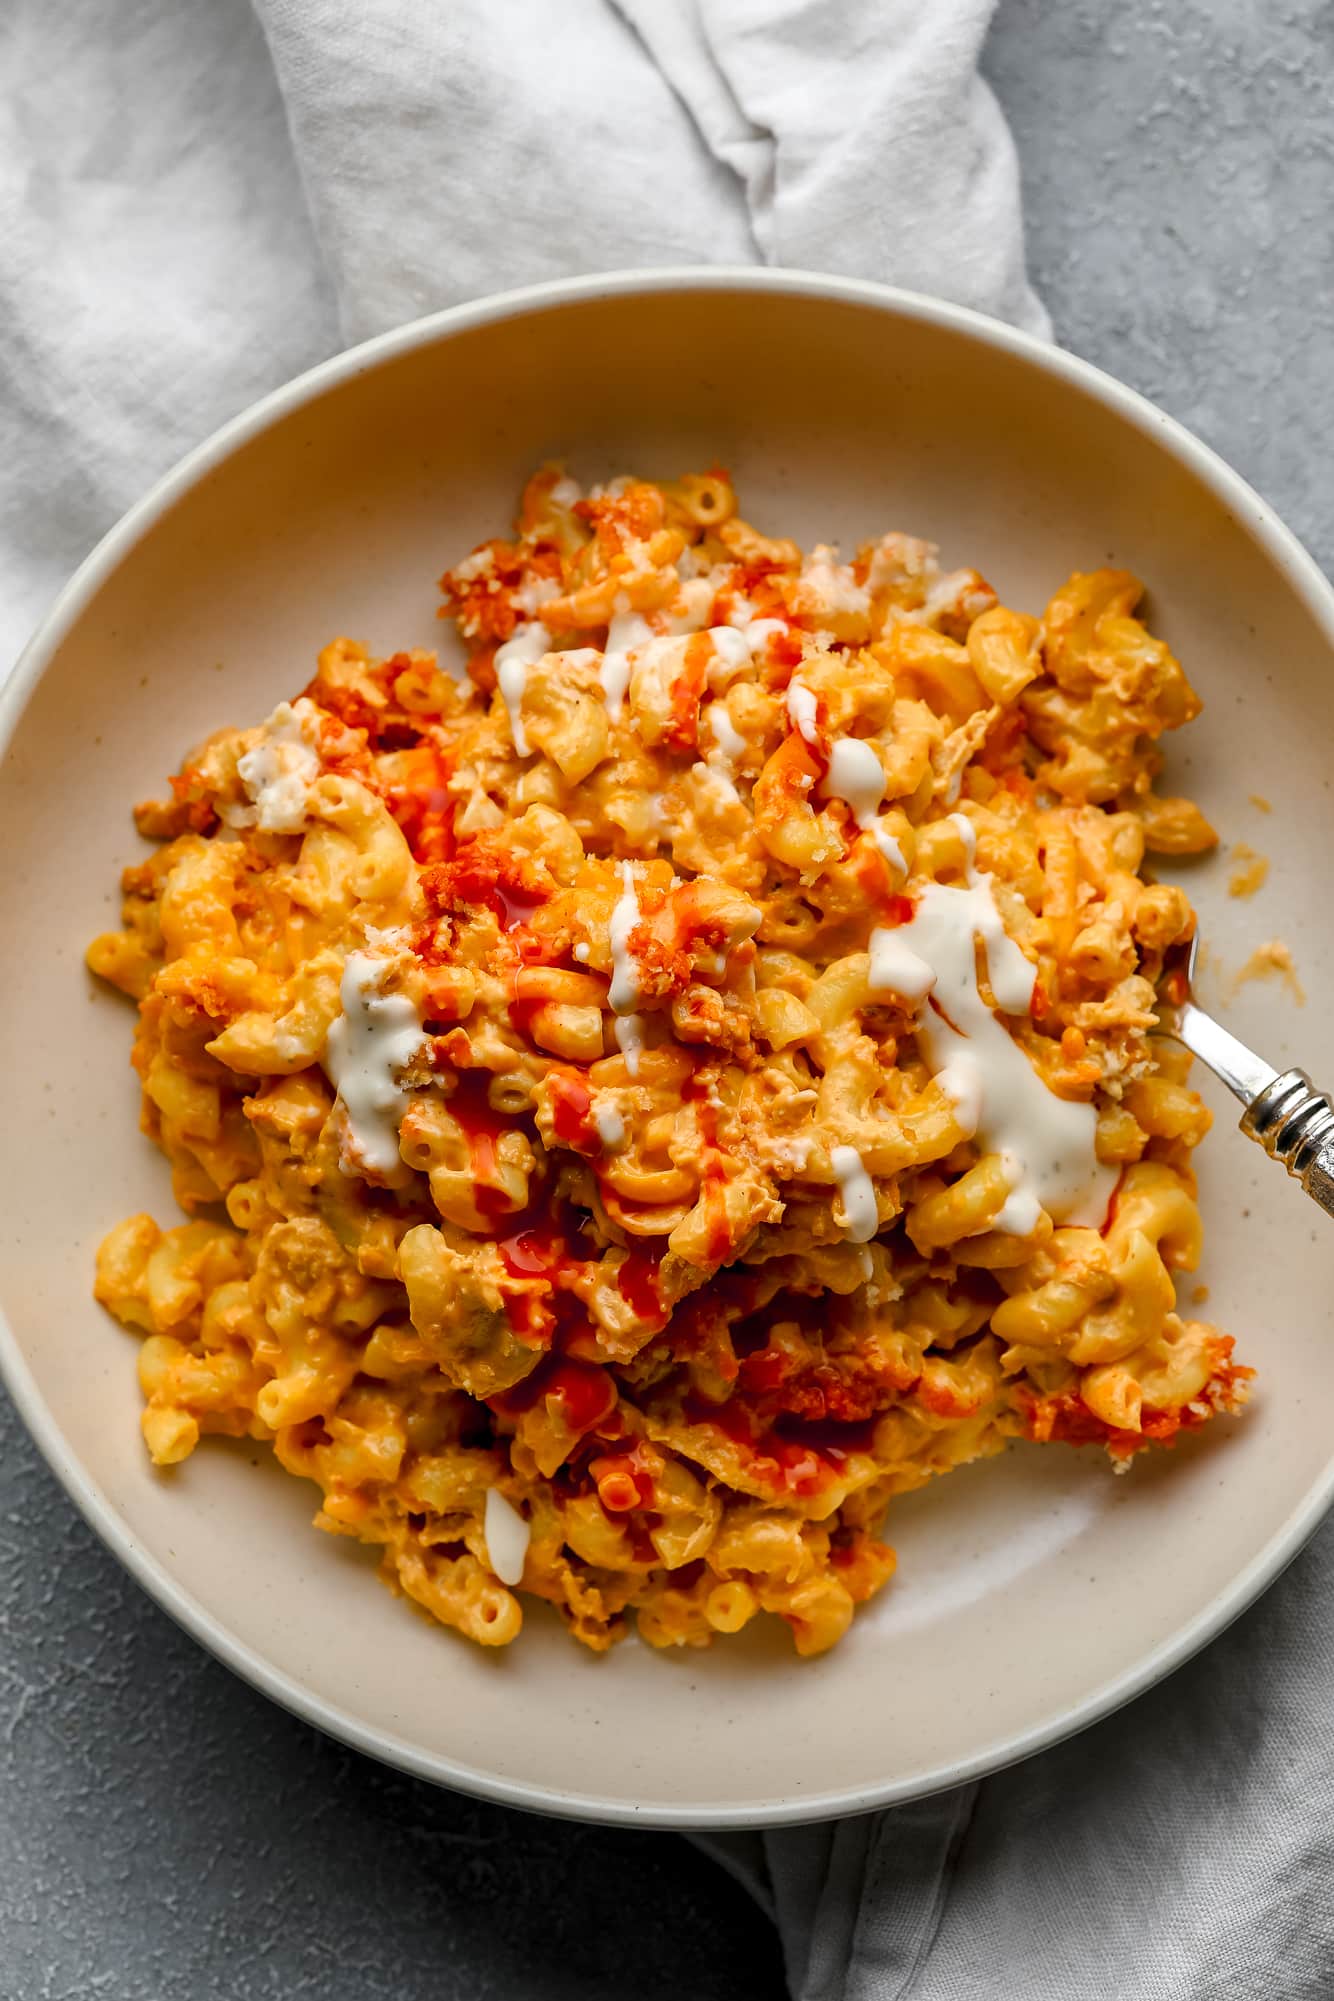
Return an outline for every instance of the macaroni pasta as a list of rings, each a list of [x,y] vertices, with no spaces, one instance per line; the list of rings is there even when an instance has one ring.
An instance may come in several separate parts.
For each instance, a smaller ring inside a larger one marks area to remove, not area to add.
[[[775,1612],[805,1655],[828,1649],[895,1568],[878,1528],[892,1498],[1016,1438],[1101,1444],[1118,1466],[1243,1401],[1230,1338],[1177,1312],[1176,1283],[1201,1250],[1190,1154],[1210,1123],[1180,1053],[1149,1037],[1163,956],[1195,923],[1182,891],[1143,878],[1144,855],[1200,851],[1216,838],[1193,804],[1155,792],[1159,739],[1199,709],[1179,664],[1134,615],[1141,585],[1119,570],[1072,575],[1038,618],[1004,607],[976,570],[942,573],[930,544],[891,532],[845,561],[751,527],[724,472],[581,490],[550,467],[528,481],[513,538],[485,543],[441,580],[467,669],[335,639],[304,692],[257,728],[212,734],[137,822],[161,846],[125,874],[123,928],[92,943],[89,965],[136,1000],[144,1130],[168,1155],[184,1224],[132,1216],[101,1245],[96,1293],[142,1340],[143,1435],[157,1465],[177,1464],[206,1432],[258,1438],[323,1494],[316,1525],[381,1547],[388,1580],[442,1622],[489,1646],[516,1637],[523,1593],[551,1601],[579,1640],[602,1650],[635,1618],[650,1643],[700,1645]]]

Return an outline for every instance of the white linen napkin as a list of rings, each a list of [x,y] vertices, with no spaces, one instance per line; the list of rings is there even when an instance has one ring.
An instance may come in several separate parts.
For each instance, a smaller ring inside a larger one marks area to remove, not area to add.
[[[1334,1657],[1334,1524],[1326,1524],[1277,1585],[1206,1652],[1122,1712],[1065,1744],[984,1781],[903,1808],[804,1829],[705,1838],[703,1844],[737,1875],[779,1924],[793,2001],[1329,2001],[1334,1985],[1334,1727],[1331,1721],[1330,1664]]]
[[[1009,134],[976,65],[991,0],[379,0],[10,0],[0,12],[0,464],[0,661],[8,660],[66,573],[144,487],[227,416],[341,345],[454,301],[564,273],[647,263],[766,261],[880,278],[959,301],[1044,333],[1047,319],[1024,278],[1017,172]],[[1009,1773],[900,1810],[818,1827],[705,1841],[775,1917],[799,2001],[1207,2001],[1325,2001],[1334,1990],[1334,1808],[1327,1664],[1334,1655],[1334,1539],[1326,1532],[1260,1606],[1195,1664],[1100,1728]]]
[[[766,261],[878,277],[977,307],[1042,333],[1048,323],[1024,276],[1017,170],[1007,128],[975,64],[994,0],[610,0],[160,0],[10,0],[0,11],[0,458],[0,661],[9,661],[66,575],[119,514],[187,449],[259,395],[346,344],[448,304],[539,279],[628,265]]]

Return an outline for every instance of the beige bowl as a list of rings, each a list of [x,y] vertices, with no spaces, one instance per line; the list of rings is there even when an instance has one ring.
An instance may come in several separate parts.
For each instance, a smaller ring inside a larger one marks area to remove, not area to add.
[[[777,1824],[900,1801],[1001,1766],[1090,1722],[1159,1678],[1222,1628],[1280,1571],[1329,1504],[1334,1465],[1334,1229],[1235,1129],[1229,1103],[1202,1151],[1210,1308],[1262,1374],[1248,1417],[1115,1480],[1100,1454],[1019,1447],[894,1509],[900,1577],[831,1656],[800,1663],[780,1631],[671,1656],[632,1642],[595,1660],[537,1611],[514,1649],[487,1655],[428,1625],[375,1581],[373,1554],[312,1531],[313,1494],[253,1446],[209,1442],[178,1472],[153,1473],[140,1443],[133,1344],[89,1299],[94,1244],[112,1222],[140,1206],[174,1219],[164,1164],[138,1132],[128,1007],[85,975],[81,947],[112,919],[118,866],[138,853],[128,805],[157,790],[185,747],[222,722],[251,722],[303,683],[325,638],[350,632],[383,651],[438,639],[433,581],[446,562],[507,522],[526,469],[559,453],[586,479],[629,466],[657,476],[723,460],[761,526],[846,543],[893,525],[940,541],[947,562],[981,567],[1008,603],[1037,609],[1072,567],[1123,563],[1151,580],[1153,621],[1180,653],[1208,705],[1168,769],[1226,831],[1272,856],[1271,884],[1256,902],[1229,901],[1221,861],[1193,875],[1211,946],[1234,968],[1263,937],[1285,935],[1315,996],[1334,973],[1320,889],[1331,839],[1334,596],[1292,538],[1238,478],[1166,416],[1077,360],[966,312],[865,285],[790,274],[702,271],[580,280],[461,308],[387,336],[315,370],[218,433],[130,514],[85,564],[30,647],[0,705],[9,754],[0,795],[0,931],[11,942],[5,1036],[11,1090],[3,1160],[5,1377],[39,1444],[83,1514],[159,1603],[232,1667],[313,1723],[408,1771],[522,1806],[617,1821],[686,1827]],[[1250,985],[1227,1018],[1274,1060],[1334,1076],[1325,1011]]]

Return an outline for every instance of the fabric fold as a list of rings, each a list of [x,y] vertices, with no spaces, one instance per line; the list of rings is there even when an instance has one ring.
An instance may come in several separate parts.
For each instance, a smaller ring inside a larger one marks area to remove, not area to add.
[[[1327,2001],[1334,1987],[1334,1715],[1327,1668],[1334,1648],[1334,1524],[1326,1524],[1265,1598],[1204,1652],[1130,1706],[1061,1745],[973,1785],[852,1821],[705,1839],[776,1916],[794,2001],[1232,2001]]]
[[[350,342],[462,300],[575,272],[636,266],[755,261],[750,230],[736,177],[710,154],[669,82],[607,0],[458,1],[444,9],[433,0],[254,0],[269,41],[319,239],[338,299],[344,337]]]
[[[677,89],[714,156],[731,167],[745,187],[750,222],[764,262],[861,276],[892,272],[899,286],[945,296],[1046,336],[1051,326],[1025,275],[1018,164],[1007,125],[977,66],[994,0],[953,0],[927,8],[905,0],[694,0],[664,9],[653,0],[614,0]]]

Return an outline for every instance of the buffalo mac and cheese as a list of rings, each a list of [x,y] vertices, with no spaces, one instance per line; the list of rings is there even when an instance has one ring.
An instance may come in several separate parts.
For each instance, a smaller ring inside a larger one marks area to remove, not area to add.
[[[208,1432],[261,1439],[323,1494],[316,1525],[381,1547],[387,1579],[445,1624],[488,1646],[517,1636],[523,1594],[552,1602],[578,1640],[603,1650],[635,1620],[653,1645],[702,1645],[773,1612],[806,1655],[831,1647],[895,1567],[878,1529],[891,1499],[1017,1438],[1103,1445],[1116,1465],[1240,1405],[1246,1385],[1227,1336],[1177,1312],[1176,1283],[1201,1250],[1190,1154],[1210,1123],[1180,1052],[1150,1038],[1156,978],[1195,920],[1182,890],[1143,879],[1144,855],[1197,852],[1215,837],[1193,804],[1154,792],[1161,736],[1199,708],[1176,658],[1135,616],[1139,582],[1115,569],[1071,576],[1038,618],[1004,607],[976,570],[941,571],[931,544],[890,532],[847,561],[749,526],[724,473],[581,489],[553,467],[528,482],[514,537],[484,543],[441,580],[467,669],[335,639],[305,690],[258,726],[208,737],[137,824],[163,845],[124,874],[124,927],[90,947],[92,969],[136,998],[144,1129],[169,1157],[185,1224],[130,1218],[100,1247],[97,1296],[142,1334],[143,1434],[155,1463],[174,1465]]]

